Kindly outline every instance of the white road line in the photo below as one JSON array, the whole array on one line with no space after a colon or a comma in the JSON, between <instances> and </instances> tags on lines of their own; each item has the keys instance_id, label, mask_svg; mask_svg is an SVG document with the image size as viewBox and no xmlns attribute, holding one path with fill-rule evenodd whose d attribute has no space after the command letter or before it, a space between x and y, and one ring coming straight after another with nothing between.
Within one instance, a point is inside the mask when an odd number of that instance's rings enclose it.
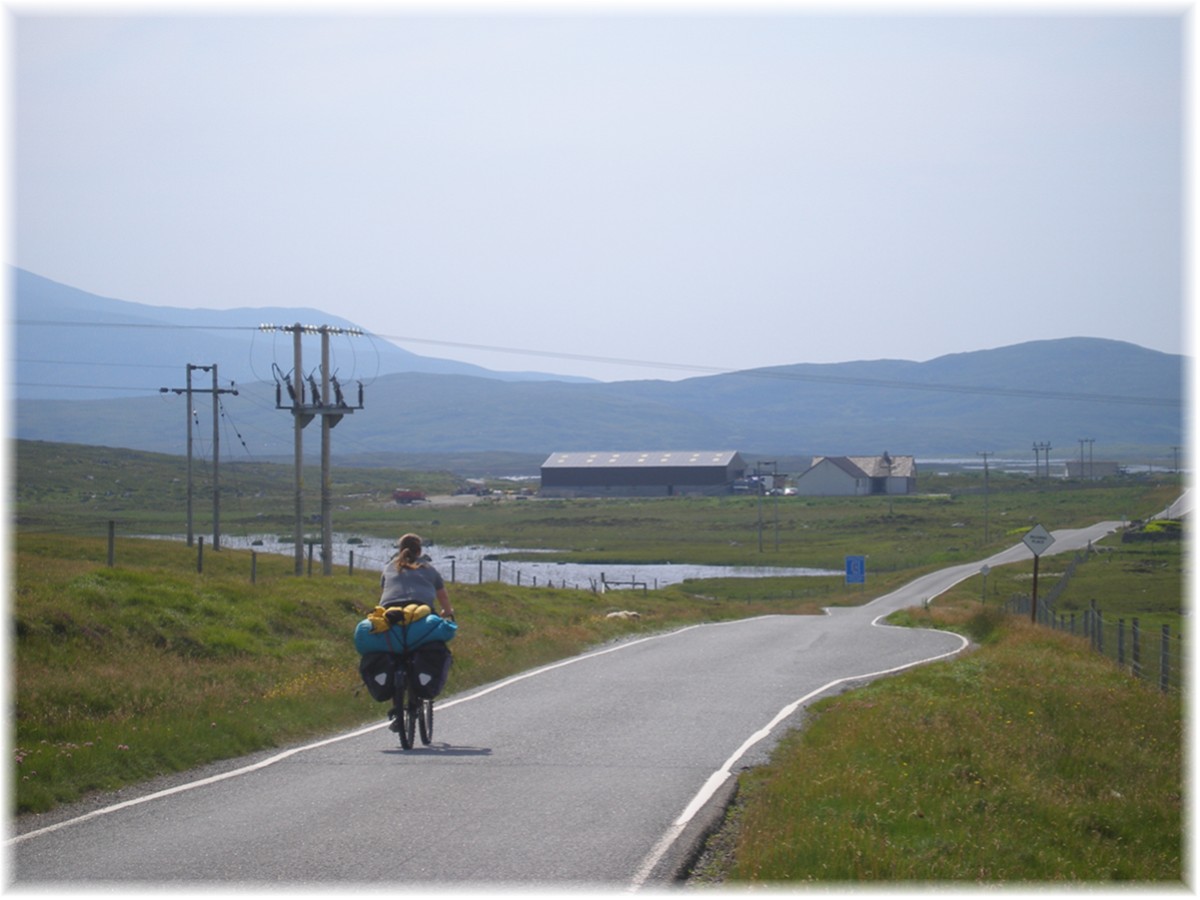
<instances>
[{"instance_id":1,"label":"white road line","mask_svg":"<svg viewBox=\"0 0 1200 900\"><path fill-rule=\"evenodd\" d=\"M962 643L960 647L950 652L883 671L861 675L850 676L833 681L786 706L762 729L750 737L721 768L711 775L700 790L655 846L639 868L628 890L637 891L645 884L655 867L700 810L732 775L732 768L750 747L770 734L771 730L809 700L844 682L879 677L955 655L967 646L970 642L960 635L954 634ZM938 591L937 596L976 573L973 568ZM864 604L864 608L881 601L904 589L905 587ZM880 620L891 613L884 613L872 620L871 625L878 627L894 627L881 624ZM1056 535L1065 536L1090 529L1054 531ZM1108 531L1115 530L1116 523L1100 523L1096 528L1105 527ZM989 557L989 561L1003 556L1014 548ZM1067 548L1063 545L1058 552L1066 552Z\"/></svg>"},{"instance_id":2,"label":"white road line","mask_svg":"<svg viewBox=\"0 0 1200 900\"><path fill-rule=\"evenodd\" d=\"M117 811L253 772L279 762L295 754L361 735L384 726L385 722L314 743L294 748L244 767L135 798L89 812L80 816L12 837L4 843L9 846Z\"/></svg>"},{"instance_id":3,"label":"white road line","mask_svg":"<svg viewBox=\"0 0 1200 900\"><path fill-rule=\"evenodd\" d=\"M731 775L732 766L755 744L769 735L774 727L810 699L843 682L882 676L957 654L968 642L956 634L963 642L963 646L951 652L884 671L838 679L788 705L764 728L754 734L712 775L647 857L638 872L630 889L637 890L642 886L657 863L703 806ZM275 764L297 754L363 735L386 726L386 721L291 749L250 765L94 810L79 816L8 838L3 846L10 846L111 813L251 773ZM674 631L625 642L551 664L508 678L474 693L438 704L443 709L471 701L526 679L569 665L649 641L670 637L696 628L738 624L769 616L689 626ZM878 625L878 618L871 623Z\"/></svg>"},{"instance_id":4,"label":"white road line","mask_svg":"<svg viewBox=\"0 0 1200 900\"><path fill-rule=\"evenodd\" d=\"M701 790L697 793L643 861L630 886L629 891L637 891L644 885L657 865L696 815L732 775L733 766L741 759L750 748L769 735L776 726L796 712L801 706L825 692L843 683L884 676L955 655L969 644L966 638L953 634L962 642L959 647L949 652L882 671L848 676L834 680L785 706L766 726L750 736L718 770L709 776Z\"/></svg>"},{"instance_id":5,"label":"white road line","mask_svg":"<svg viewBox=\"0 0 1200 900\"><path fill-rule=\"evenodd\" d=\"M105 815L128 808L248 774L278 763L294 755L360 736L389 725L387 721L287 750L258 762L236 769L94 810L82 815L12 837L4 841L4 846L9 846ZM692 625L673 631L624 642L554 663L516 675L469 695L439 703L437 709L444 709L476 699L531 677L642 643L681 634L694 628L718 625L733 625L752 620L742 619L701 625Z\"/></svg>"}]
</instances>

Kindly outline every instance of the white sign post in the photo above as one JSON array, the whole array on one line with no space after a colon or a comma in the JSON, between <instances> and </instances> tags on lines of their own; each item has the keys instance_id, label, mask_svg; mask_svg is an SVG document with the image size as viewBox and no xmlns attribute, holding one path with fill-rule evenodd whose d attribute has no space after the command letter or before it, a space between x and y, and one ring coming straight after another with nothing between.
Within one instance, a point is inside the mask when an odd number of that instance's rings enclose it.
<instances>
[{"instance_id":1,"label":"white sign post","mask_svg":"<svg viewBox=\"0 0 1200 900\"><path fill-rule=\"evenodd\" d=\"M1031 606L1031 621L1036 624L1038 587L1038 571L1040 555L1054 543L1054 538L1042 525L1038 524L1023 537L1023 542L1034 553L1033 584Z\"/></svg>"}]
</instances>

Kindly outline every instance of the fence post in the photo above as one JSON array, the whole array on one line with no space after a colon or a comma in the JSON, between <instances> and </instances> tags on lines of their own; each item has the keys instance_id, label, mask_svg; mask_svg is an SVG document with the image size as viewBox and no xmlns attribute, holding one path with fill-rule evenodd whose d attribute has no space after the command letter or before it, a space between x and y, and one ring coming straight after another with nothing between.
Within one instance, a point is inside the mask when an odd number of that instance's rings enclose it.
<instances>
[{"instance_id":1,"label":"fence post","mask_svg":"<svg viewBox=\"0 0 1200 900\"><path fill-rule=\"evenodd\" d=\"M115 558L115 520L109 520L107 524L107 565L110 569L114 566Z\"/></svg>"},{"instance_id":2,"label":"fence post","mask_svg":"<svg viewBox=\"0 0 1200 900\"><path fill-rule=\"evenodd\" d=\"M1117 636L1118 644L1117 651L1118 659L1118 663L1123 669L1125 661L1125 636L1124 632L1125 620L1122 618L1118 618L1118 632Z\"/></svg>"},{"instance_id":3,"label":"fence post","mask_svg":"<svg viewBox=\"0 0 1200 900\"><path fill-rule=\"evenodd\" d=\"M1137 678L1141 678L1142 673L1141 669L1140 632L1139 619L1135 616L1132 620L1132 669L1133 675Z\"/></svg>"},{"instance_id":4,"label":"fence post","mask_svg":"<svg viewBox=\"0 0 1200 900\"><path fill-rule=\"evenodd\" d=\"M348 574L352 576L354 572L354 550L349 550L349 567Z\"/></svg>"},{"instance_id":5,"label":"fence post","mask_svg":"<svg viewBox=\"0 0 1200 900\"><path fill-rule=\"evenodd\" d=\"M203 561L204 535L199 535L198 540L197 567L197 573L203 573Z\"/></svg>"},{"instance_id":6,"label":"fence post","mask_svg":"<svg viewBox=\"0 0 1200 900\"><path fill-rule=\"evenodd\" d=\"M256 583L257 556L257 552L252 550L251 553L251 574L250 579L252 584Z\"/></svg>"},{"instance_id":7,"label":"fence post","mask_svg":"<svg viewBox=\"0 0 1200 900\"><path fill-rule=\"evenodd\" d=\"M1103 628L1104 624L1101 610L1096 609L1096 636L1095 647L1097 652L1104 654L1104 632Z\"/></svg>"},{"instance_id":8,"label":"fence post","mask_svg":"<svg viewBox=\"0 0 1200 900\"><path fill-rule=\"evenodd\" d=\"M1160 658L1160 689L1163 693L1167 693L1169 689L1169 625L1164 624L1162 627L1162 632Z\"/></svg>"},{"instance_id":9,"label":"fence post","mask_svg":"<svg viewBox=\"0 0 1200 900\"><path fill-rule=\"evenodd\" d=\"M1076 624L1075 613L1072 611L1070 615L1070 633L1075 636L1076 630Z\"/></svg>"}]
</instances>

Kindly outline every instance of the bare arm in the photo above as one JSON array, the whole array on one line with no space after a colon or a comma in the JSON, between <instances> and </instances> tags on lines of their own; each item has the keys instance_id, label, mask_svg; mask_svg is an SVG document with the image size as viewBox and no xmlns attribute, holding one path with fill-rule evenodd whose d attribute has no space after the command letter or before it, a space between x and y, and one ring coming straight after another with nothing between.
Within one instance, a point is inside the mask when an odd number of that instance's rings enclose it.
<instances>
[{"instance_id":1,"label":"bare arm","mask_svg":"<svg viewBox=\"0 0 1200 900\"><path fill-rule=\"evenodd\" d=\"M447 591L444 587L437 590L436 597L440 606L442 617L446 617L453 618L455 614Z\"/></svg>"}]
</instances>

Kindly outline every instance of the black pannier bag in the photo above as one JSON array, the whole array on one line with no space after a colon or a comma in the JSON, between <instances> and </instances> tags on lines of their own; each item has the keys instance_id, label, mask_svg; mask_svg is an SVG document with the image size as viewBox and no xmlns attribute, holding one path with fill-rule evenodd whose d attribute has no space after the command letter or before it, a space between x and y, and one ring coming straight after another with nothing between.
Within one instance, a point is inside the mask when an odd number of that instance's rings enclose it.
<instances>
[{"instance_id":1,"label":"black pannier bag","mask_svg":"<svg viewBox=\"0 0 1200 900\"><path fill-rule=\"evenodd\" d=\"M452 663L452 653L444 641L430 641L419 646L412 651L414 672L416 676L418 696L424 699L434 699L445 686Z\"/></svg>"},{"instance_id":2,"label":"black pannier bag","mask_svg":"<svg viewBox=\"0 0 1200 900\"><path fill-rule=\"evenodd\" d=\"M372 698L377 701L387 701L393 699L395 683L395 661L391 653L375 652L361 655L359 670L360 675Z\"/></svg>"}]
</instances>

